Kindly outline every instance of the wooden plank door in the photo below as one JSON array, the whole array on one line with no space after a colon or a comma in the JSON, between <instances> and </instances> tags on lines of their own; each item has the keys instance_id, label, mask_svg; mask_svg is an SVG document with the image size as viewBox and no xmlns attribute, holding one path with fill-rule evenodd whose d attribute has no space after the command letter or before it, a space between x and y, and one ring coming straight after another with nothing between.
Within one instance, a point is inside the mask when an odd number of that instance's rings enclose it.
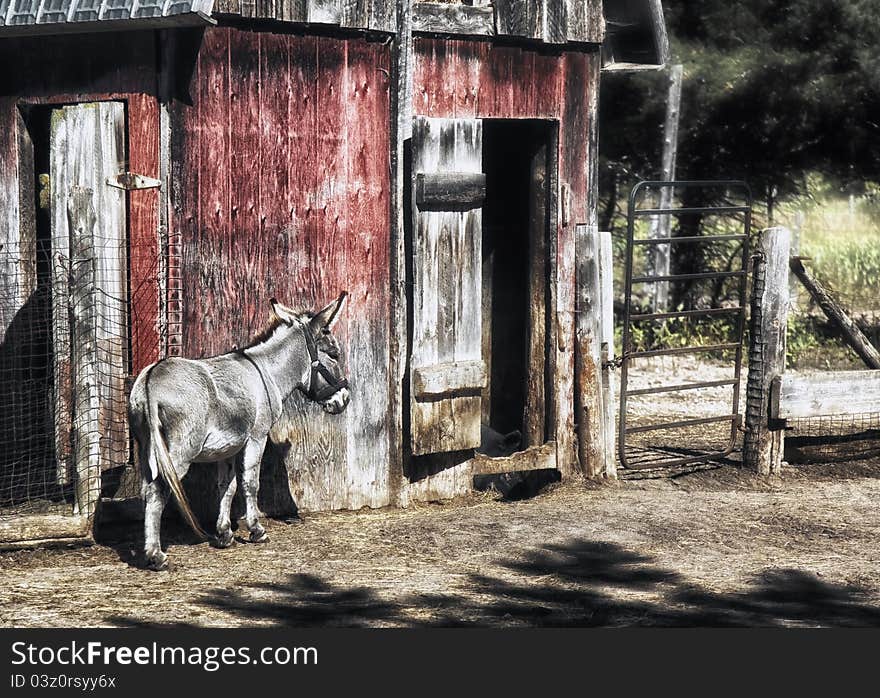
<instances>
[{"instance_id":1,"label":"wooden plank door","mask_svg":"<svg viewBox=\"0 0 880 698\"><path fill-rule=\"evenodd\" d=\"M413 201L413 320L410 380L411 398L411 448L414 456L476 448L480 443L481 391L487 384L486 368L481 356L482 329L481 306L482 205L485 198L485 176L482 171L482 122L478 120L417 117L414 121L412 144Z\"/></svg>"},{"instance_id":2,"label":"wooden plank door","mask_svg":"<svg viewBox=\"0 0 880 698\"><path fill-rule=\"evenodd\" d=\"M53 277L53 340L57 367L67 365L69 373L56 376L56 433L60 450L65 433L73 429L76 451L73 455L81 477L85 458L92 470L127 464L129 451L125 384L129 361L127 224L125 191L107 183L125 170L126 114L122 102L101 102L67 106L53 110L50 129L50 170Z\"/></svg>"}]
</instances>

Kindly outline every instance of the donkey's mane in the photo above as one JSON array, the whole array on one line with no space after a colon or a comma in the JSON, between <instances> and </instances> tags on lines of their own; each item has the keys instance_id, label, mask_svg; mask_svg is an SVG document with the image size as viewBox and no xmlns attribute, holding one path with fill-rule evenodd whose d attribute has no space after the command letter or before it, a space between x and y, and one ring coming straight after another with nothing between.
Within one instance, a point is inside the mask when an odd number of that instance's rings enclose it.
<instances>
[{"instance_id":1,"label":"donkey's mane","mask_svg":"<svg viewBox=\"0 0 880 698\"><path fill-rule=\"evenodd\" d=\"M239 352L256 346L266 342L271 338L276 330L284 323L278 317L273 314L269 322L244 346L238 349ZM299 312L296 314L301 318L306 318L311 319L313 313Z\"/></svg>"}]
</instances>

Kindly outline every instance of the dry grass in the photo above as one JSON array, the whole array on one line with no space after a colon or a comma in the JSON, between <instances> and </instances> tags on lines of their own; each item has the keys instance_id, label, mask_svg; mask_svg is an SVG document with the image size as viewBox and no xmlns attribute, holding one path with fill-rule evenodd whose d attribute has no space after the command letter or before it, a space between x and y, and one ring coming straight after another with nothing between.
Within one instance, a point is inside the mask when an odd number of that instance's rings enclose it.
<instances>
[{"instance_id":1,"label":"dry grass","mask_svg":"<svg viewBox=\"0 0 880 698\"><path fill-rule=\"evenodd\" d=\"M129 564L137 549L137 530L112 543L85 549L0 553L0 624L8 626L83 626L164 624L225 625L610 625L633 624L672 625L872 625L880 622L880 525L875 504L880 493L880 463L857 466L790 471L784 479L762 479L731 467L671 480L600 486L573 482L523 502L503 502L482 494L442 505L421 505L411 509L313 514L301 526L270 522L271 542L260 546L240 544L225 552L171 538L172 571L155 574Z\"/></svg>"}]
</instances>

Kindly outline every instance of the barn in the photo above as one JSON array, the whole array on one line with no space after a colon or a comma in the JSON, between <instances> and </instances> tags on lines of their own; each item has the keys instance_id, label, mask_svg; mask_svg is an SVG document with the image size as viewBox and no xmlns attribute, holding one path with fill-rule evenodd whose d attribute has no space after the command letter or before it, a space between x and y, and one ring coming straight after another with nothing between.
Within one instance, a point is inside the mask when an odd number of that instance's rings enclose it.
<instances>
[{"instance_id":1,"label":"barn","mask_svg":"<svg viewBox=\"0 0 880 698\"><path fill-rule=\"evenodd\" d=\"M539 469L603 474L577 446L576 392L577 228L596 226L597 105L601 70L652 68L665 62L666 35L659 0L504 0L464 3L361 0L0 0L0 185L0 545L89 540L97 508L138 496L125 408L128 389L140 369L166 356L206 357L244 345L267 321L270 296L303 310L319 307L345 289L351 299L338 328L353 396L347 412L332 416L294 395L263 459L261 505L268 513L408 505L467 492L476 474ZM482 425L523 434L520 450L503 460L476 455ZM209 508L215 498L210 476L193 472L186 484L195 503Z\"/></svg>"}]
</instances>

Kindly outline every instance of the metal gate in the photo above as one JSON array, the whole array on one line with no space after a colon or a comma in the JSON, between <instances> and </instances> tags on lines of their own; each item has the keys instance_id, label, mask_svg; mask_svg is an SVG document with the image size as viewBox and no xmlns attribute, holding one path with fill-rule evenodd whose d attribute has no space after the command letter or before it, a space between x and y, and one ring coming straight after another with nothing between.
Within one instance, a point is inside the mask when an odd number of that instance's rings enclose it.
<instances>
[{"instance_id":1,"label":"metal gate","mask_svg":"<svg viewBox=\"0 0 880 698\"><path fill-rule=\"evenodd\" d=\"M619 428L619 458L623 468L660 471L722 458L733 452L740 423L739 408L751 222L752 200L750 188L742 181L656 181L639 183L632 191L629 202L622 343ZM689 254L692 261L686 273L672 273L669 264ZM709 390L717 396L708 402L710 414L701 414L701 398ZM682 365L663 366L660 357L675 357L669 363L690 361ZM695 363L692 359L702 356L716 359L713 364ZM637 405L638 400L651 396L651 403L644 408ZM694 200L719 202L712 205L690 205ZM673 217L679 219L678 235L672 232ZM675 307L669 307L668 289L672 289ZM678 198L685 199L682 207L673 206ZM665 396L659 407L656 396Z\"/></svg>"}]
</instances>

